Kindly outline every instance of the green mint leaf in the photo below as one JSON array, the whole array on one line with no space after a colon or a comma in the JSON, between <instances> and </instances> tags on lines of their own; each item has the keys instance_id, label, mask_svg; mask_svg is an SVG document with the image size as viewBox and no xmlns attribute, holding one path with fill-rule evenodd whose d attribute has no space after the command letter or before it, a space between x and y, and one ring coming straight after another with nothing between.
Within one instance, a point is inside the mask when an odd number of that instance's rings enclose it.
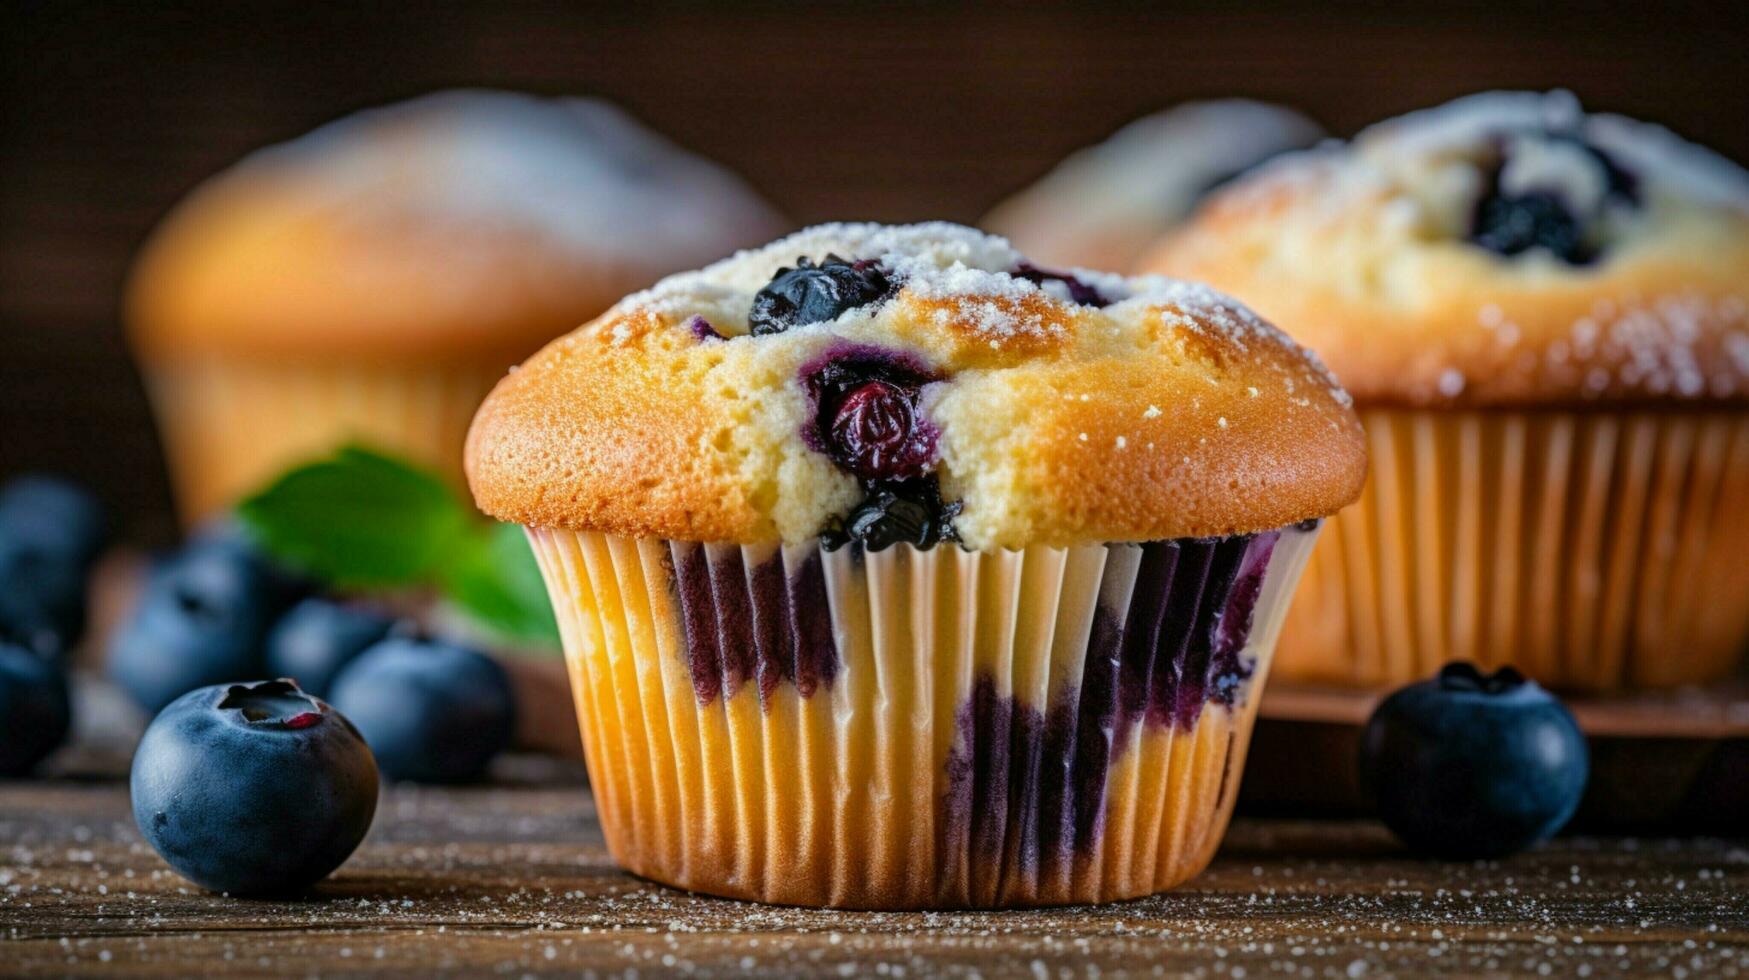
<instances>
[{"instance_id":1,"label":"green mint leaf","mask_svg":"<svg viewBox=\"0 0 1749 980\"><path fill-rule=\"evenodd\" d=\"M558 649L559 636L542 576L522 528L512 524L499 524L480 529L452 553L439 574L444 595L471 618L508 639Z\"/></svg>"},{"instance_id":2,"label":"green mint leaf","mask_svg":"<svg viewBox=\"0 0 1749 980\"><path fill-rule=\"evenodd\" d=\"M440 477L360 446L347 446L332 457L292 469L240 505L237 512L271 554L339 586L364 588L415 585L433 578L462 546L475 526L469 512Z\"/></svg>"}]
</instances>

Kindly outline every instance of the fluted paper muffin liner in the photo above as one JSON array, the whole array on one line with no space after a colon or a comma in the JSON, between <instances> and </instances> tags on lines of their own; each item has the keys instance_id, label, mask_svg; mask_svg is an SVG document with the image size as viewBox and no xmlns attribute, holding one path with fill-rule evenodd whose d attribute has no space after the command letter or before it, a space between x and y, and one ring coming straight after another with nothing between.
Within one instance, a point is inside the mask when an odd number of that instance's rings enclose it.
<instances>
[{"instance_id":1,"label":"fluted paper muffin liner","mask_svg":"<svg viewBox=\"0 0 1749 980\"><path fill-rule=\"evenodd\" d=\"M239 356L215 356L146 362L143 372L158 421L180 513L187 523L196 522L264 486L288 467L319 457L348 442L358 442L406 457L448 475L460 487L462 449L473 412L503 372L501 364L350 363L339 361L261 361Z\"/></svg>"},{"instance_id":2,"label":"fluted paper muffin liner","mask_svg":"<svg viewBox=\"0 0 1749 980\"><path fill-rule=\"evenodd\" d=\"M1292 607L1274 671L1278 680L1374 687L1398 685L1428 676L1449 660L1470 660L1489 667L1511 664L1547 686L1581 690L1656 688L1714 679L1732 672L1749 636L1749 412L1481 411L1372 409L1361 412L1371 451L1371 473L1361 499L1329 521Z\"/></svg>"},{"instance_id":3,"label":"fluted paper muffin liner","mask_svg":"<svg viewBox=\"0 0 1749 980\"><path fill-rule=\"evenodd\" d=\"M536 529L529 532L557 611L602 825L614 857L633 872L680 888L776 903L886 909L1015 906L1122 899L1167 889L1199 872L1213 856L1234 802L1256 701L1290 594L1317 531L1305 526L1252 536L979 553L946 546L920 550L699 544Z\"/></svg>"}]
</instances>

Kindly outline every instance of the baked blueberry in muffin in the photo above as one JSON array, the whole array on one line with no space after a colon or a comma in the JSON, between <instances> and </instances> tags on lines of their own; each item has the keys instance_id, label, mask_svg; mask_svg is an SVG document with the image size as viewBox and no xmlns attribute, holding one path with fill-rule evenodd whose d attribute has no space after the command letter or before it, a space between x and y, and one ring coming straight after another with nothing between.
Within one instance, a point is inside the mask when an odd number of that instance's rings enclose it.
<instances>
[{"instance_id":1,"label":"baked blueberry in muffin","mask_svg":"<svg viewBox=\"0 0 1749 980\"><path fill-rule=\"evenodd\" d=\"M474 419L467 460L474 497L492 515L527 526L554 599L584 714L582 727L612 850L633 871L692 889L786 903L885 908L1022 905L1149 894L1193 875L1211 855L1232 802L1255 697L1293 581L1321 519L1354 497L1366 460L1348 398L1312 356L1234 301L1189 282L1037 267L1002 240L954 225L824 225L657 284L549 346L502 381Z\"/></svg>"},{"instance_id":2,"label":"baked blueberry in muffin","mask_svg":"<svg viewBox=\"0 0 1749 980\"><path fill-rule=\"evenodd\" d=\"M1671 686L1729 674L1749 639L1749 578L1738 572L1749 535L1738 501L1749 463L1749 172L1652 124L1584 110L1569 93L1486 93L1374 125L1348 143L1284 157L1218 194L1192 223L1160 244L1145 268L1206 280L1247 302L1320 352L1356 399L1374 454L1371 490L1326 530L1282 644L1280 676L1369 686L1405 684L1454 659L1515 668L1549 687L1595 689Z\"/></svg>"}]
</instances>

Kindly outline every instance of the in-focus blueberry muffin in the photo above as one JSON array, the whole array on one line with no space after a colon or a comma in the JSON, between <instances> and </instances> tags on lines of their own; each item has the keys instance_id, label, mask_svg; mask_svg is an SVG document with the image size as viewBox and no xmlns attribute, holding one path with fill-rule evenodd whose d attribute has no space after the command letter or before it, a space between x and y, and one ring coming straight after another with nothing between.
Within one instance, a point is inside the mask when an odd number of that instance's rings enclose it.
<instances>
[{"instance_id":1,"label":"in-focus blueberry muffin","mask_svg":"<svg viewBox=\"0 0 1749 980\"><path fill-rule=\"evenodd\" d=\"M288 466L356 438L459 475L460 450L473 409L502 371L554 337L658 278L772 237L786 226L741 180L655 135L611 105L592 99L549 99L492 91L450 91L360 113L255 153L195 189L148 240L131 278L126 311L132 341L157 414L180 509L190 522L232 502Z\"/></svg>"},{"instance_id":2,"label":"in-focus blueberry muffin","mask_svg":"<svg viewBox=\"0 0 1749 980\"><path fill-rule=\"evenodd\" d=\"M527 525L561 624L601 818L613 853L631 871L688 889L782 903L875 908L1002 906L1115 899L1163 890L1201 870L1217 845L1234 799L1256 697L1289 593L1321 519L1355 498L1365 474L1363 439L1345 394L1311 355L1234 302L1194 283L1037 269L1003 241L956 225L824 225L658 284L545 348L502 381L483 404L468 437L467 468L475 499L490 515Z\"/></svg>"},{"instance_id":3,"label":"in-focus blueberry muffin","mask_svg":"<svg viewBox=\"0 0 1749 980\"><path fill-rule=\"evenodd\" d=\"M979 224L1010 239L1015 246L1041 264L1130 270L1151 244L1188 217L1209 192L1280 153L1310 147L1324 135L1319 125L1293 109L1240 98L1188 103L1135 120L1099 144L1078 150L1033 184L999 204Z\"/></svg>"},{"instance_id":4,"label":"in-focus blueberry muffin","mask_svg":"<svg viewBox=\"0 0 1749 980\"><path fill-rule=\"evenodd\" d=\"M1236 295L1319 351L1355 397L1368 433L1374 471L1360 503L1330 523L1308 573L1277 660L1278 678L1392 686L1425 676L1450 659L1515 666L1546 685L1584 689L1666 686L1722 676L1739 660L1749 626L1749 366L1749 173L1655 125L1584 111L1568 93L1487 93L1376 125L1344 146L1288 156L1216 196L1192 224L1160 245L1145 267L1204 279Z\"/></svg>"}]
</instances>

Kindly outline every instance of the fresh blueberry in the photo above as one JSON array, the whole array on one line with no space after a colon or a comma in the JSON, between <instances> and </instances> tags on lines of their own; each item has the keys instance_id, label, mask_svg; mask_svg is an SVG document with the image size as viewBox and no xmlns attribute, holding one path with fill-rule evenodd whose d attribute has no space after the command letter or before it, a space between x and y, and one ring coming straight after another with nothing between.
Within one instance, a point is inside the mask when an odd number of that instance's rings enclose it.
<instances>
[{"instance_id":1,"label":"fresh blueberry","mask_svg":"<svg viewBox=\"0 0 1749 980\"><path fill-rule=\"evenodd\" d=\"M85 622L87 585L90 570L105 542L105 524L102 509L94 497L72 484L52 478L35 476L15 479L0 489L0 637L42 652L66 652L79 640Z\"/></svg>"},{"instance_id":2,"label":"fresh blueberry","mask_svg":"<svg viewBox=\"0 0 1749 980\"><path fill-rule=\"evenodd\" d=\"M83 631L86 606L86 570L47 553L0 528L0 642L10 642L30 649L40 654L59 656L70 649Z\"/></svg>"},{"instance_id":3,"label":"fresh blueberry","mask_svg":"<svg viewBox=\"0 0 1749 980\"><path fill-rule=\"evenodd\" d=\"M65 480L44 476L25 476L13 479L0 488L0 529L15 535L42 551L68 560L75 565L87 565L96 557L106 542L106 522L101 504L86 490Z\"/></svg>"},{"instance_id":4,"label":"fresh blueberry","mask_svg":"<svg viewBox=\"0 0 1749 980\"><path fill-rule=\"evenodd\" d=\"M1073 302L1083 306L1102 307L1109 305L1110 300L1102 295L1097 288L1084 282L1072 274L1057 272L1043 269L1023 262L1013 274L1015 277L1032 282L1042 287L1052 283L1060 284Z\"/></svg>"},{"instance_id":5,"label":"fresh blueberry","mask_svg":"<svg viewBox=\"0 0 1749 980\"><path fill-rule=\"evenodd\" d=\"M1483 197L1476 206L1470 241L1499 255L1514 256L1534 248L1545 249L1561 260L1574 265L1586 264L1596 259L1596 252L1585 243L1581 224L1557 195L1540 191L1514 195L1497 192Z\"/></svg>"},{"instance_id":6,"label":"fresh blueberry","mask_svg":"<svg viewBox=\"0 0 1749 980\"><path fill-rule=\"evenodd\" d=\"M131 774L132 809L141 834L176 871L207 889L241 895L293 894L321 880L347 859L368 831L376 808L379 778L370 750L351 723L333 708L283 680L204 687L182 695L162 711L147 728L134 757Z\"/></svg>"},{"instance_id":7,"label":"fresh blueberry","mask_svg":"<svg viewBox=\"0 0 1749 980\"><path fill-rule=\"evenodd\" d=\"M333 704L356 724L373 751L385 777L423 782L455 782L479 778L494 755L509 745L515 727L514 701L509 679L502 667L484 654L458 646L392 636L365 651L340 671L333 684Z\"/></svg>"},{"instance_id":8,"label":"fresh blueberry","mask_svg":"<svg viewBox=\"0 0 1749 980\"><path fill-rule=\"evenodd\" d=\"M265 664L269 675L294 679L303 690L317 697L328 697L334 678L341 668L358 654L384 638L394 625L394 620L370 609L319 598L308 598L292 608L271 630L266 641Z\"/></svg>"},{"instance_id":9,"label":"fresh blueberry","mask_svg":"<svg viewBox=\"0 0 1749 980\"><path fill-rule=\"evenodd\" d=\"M54 660L21 646L0 642L0 776L18 776L29 771L65 739L70 725L70 705L66 680Z\"/></svg>"},{"instance_id":10,"label":"fresh blueberry","mask_svg":"<svg viewBox=\"0 0 1749 980\"><path fill-rule=\"evenodd\" d=\"M1587 781L1589 761L1586 743L1570 712L1556 699L1509 667L1485 676L1465 662L1446 666L1436 678L1397 690L1377 708L1364 731L1361 750L1361 775L1375 795L1382 820L1413 849L1448 858L1477 858L1504 856L1550 837L1567 822L1578 806Z\"/></svg>"},{"instance_id":11,"label":"fresh blueberry","mask_svg":"<svg viewBox=\"0 0 1749 980\"><path fill-rule=\"evenodd\" d=\"M152 571L134 611L113 636L109 653L109 674L146 710L156 712L192 688L260 676L263 668L263 645L268 631L293 596L282 575L247 547L228 536L202 537Z\"/></svg>"},{"instance_id":12,"label":"fresh blueberry","mask_svg":"<svg viewBox=\"0 0 1749 980\"><path fill-rule=\"evenodd\" d=\"M201 528L189 538L182 550L186 553L210 551L248 566L269 603L283 610L313 591L315 584L309 577L289 567L265 551L248 528L233 517L215 521Z\"/></svg>"},{"instance_id":13,"label":"fresh blueberry","mask_svg":"<svg viewBox=\"0 0 1749 980\"><path fill-rule=\"evenodd\" d=\"M886 299L896 291L896 285L878 263L871 261L850 262L829 254L818 266L806 257L799 258L795 268L784 267L755 295L750 316L750 331L755 336L781 333L795 326L831 321L847 311Z\"/></svg>"}]
</instances>

